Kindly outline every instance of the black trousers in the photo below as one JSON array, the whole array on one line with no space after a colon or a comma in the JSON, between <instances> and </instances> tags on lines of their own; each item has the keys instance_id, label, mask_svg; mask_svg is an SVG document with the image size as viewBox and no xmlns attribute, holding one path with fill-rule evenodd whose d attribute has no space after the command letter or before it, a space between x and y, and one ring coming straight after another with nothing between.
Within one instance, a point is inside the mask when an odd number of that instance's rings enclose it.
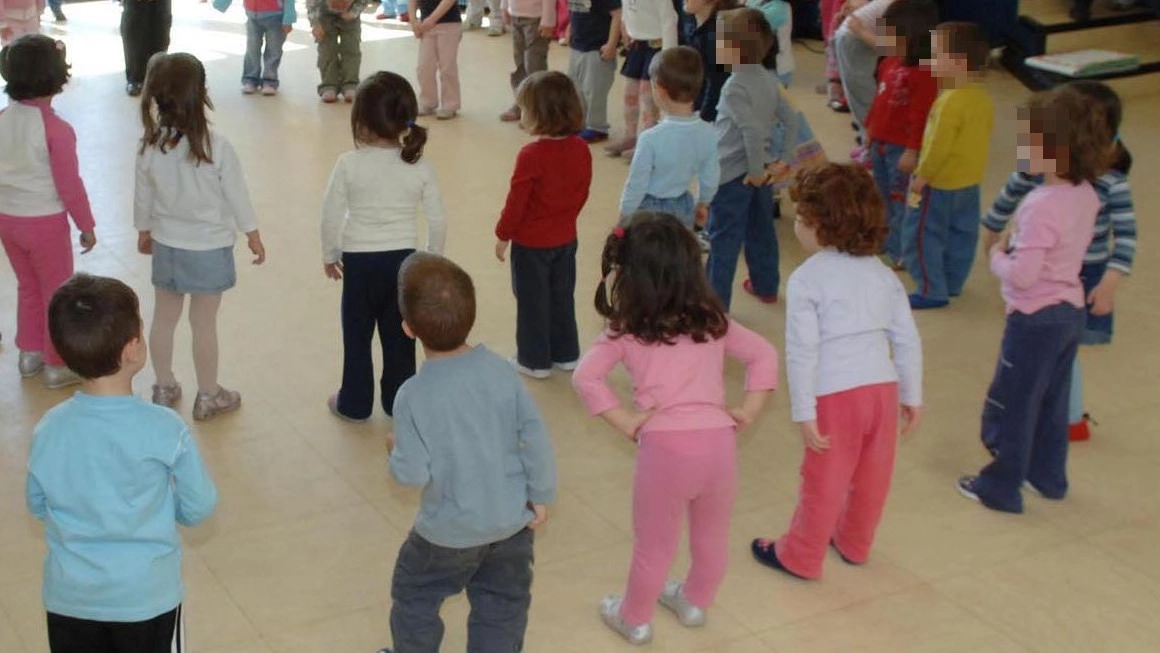
<instances>
[{"instance_id":1,"label":"black trousers","mask_svg":"<svg viewBox=\"0 0 1160 653\"><path fill-rule=\"evenodd\" d=\"M345 416L356 419L365 419L371 415L374 405L374 372L371 345L376 328L382 351L383 369L380 381L381 404L386 414L391 415L396 394L400 386L416 372L416 342L407 336L402 328L402 318L398 303L398 277L401 264L414 250L408 249L383 252L343 253L343 286L341 308L344 354L342 382L338 397L338 410Z\"/></svg>"},{"instance_id":2,"label":"black trousers","mask_svg":"<svg viewBox=\"0 0 1160 653\"><path fill-rule=\"evenodd\" d=\"M569 363L578 360L580 352L575 313L576 257L577 245L575 241L566 245L552 248L529 248L513 243L511 250L511 269L513 288L517 305L517 358L522 366L535 370L551 369L553 363Z\"/></svg>"},{"instance_id":3,"label":"black trousers","mask_svg":"<svg viewBox=\"0 0 1160 653\"><path fill-rule=\"evenodd\" d=\"M172 23L171 0L124 0L120 29L123 43L127 83L142 84L145 78L147 65L153 55L167 50L170 43L170 31Z\"/></svg>"},{"instance_id":4,"label":"black trousers","mask_svg":"<svg viewBox=\"0 0 1160 653\"><path fill-rule=\"evenodd\" d=\"M392 581L392 605L390 619L394 653L439 653L445 627L439 613L444 600L465 590L471 609L468 619L467 653L519 653L523 648L531 597L534 534L530 529L525 529L508 539L477 547L454 549L436 546L413 532L400 548Z\"/></svg>"},{"instance_id":5,"label":"black trousers","mask_svg":"<svg viewBox=\"0 0 1160 653\"><path fill-rule=\"evenodd\" d=\"M52 653L181 653L185 651L181 606L147 621L137 622L108 622L92 621L48 613L47 618L49 646Z\"/></svg>"}]
</instances>

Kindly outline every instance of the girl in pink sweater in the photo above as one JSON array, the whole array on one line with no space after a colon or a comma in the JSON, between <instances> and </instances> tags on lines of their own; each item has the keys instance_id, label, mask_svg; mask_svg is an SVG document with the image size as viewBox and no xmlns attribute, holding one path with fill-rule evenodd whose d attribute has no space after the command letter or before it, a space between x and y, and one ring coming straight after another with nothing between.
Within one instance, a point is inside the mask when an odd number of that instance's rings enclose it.
<instances>
[{"instance_id":1,"label":"girl in pink sweater","mask_svg":"<svg viewBox=\"0 0 1160 653\"><path fill-rule=\"evenodd\" d=\"M602 257L603 280L596 294L596 310L608 320L606 330L581 359L572 382L589 412L602 418L639 447L633 489L633 558L625 596L606 596L599 607L605 624L632 643L642 644L652 639L651 619L658 600L686 626L701 626L727 568L729 523L736 487L735 430L754 421L777 382L777 351L763 337L729 320L706 279L699 246L691 231L672 215L641 212L607 238ZM726 403L723 375L726 355L746 364L745 397L735 409ZM685 581L665 580L680 541L681 521L688 514L692 565ZM626 409L606 381L616 364L623 364L632 378L634 406Z\"/></svg>"}]
</instances>

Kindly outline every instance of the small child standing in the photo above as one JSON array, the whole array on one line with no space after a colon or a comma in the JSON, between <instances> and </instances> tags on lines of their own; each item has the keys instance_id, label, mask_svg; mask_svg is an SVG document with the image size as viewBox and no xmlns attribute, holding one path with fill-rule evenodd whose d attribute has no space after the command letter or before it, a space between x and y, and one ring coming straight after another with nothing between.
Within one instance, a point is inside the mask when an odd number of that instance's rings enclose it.
<instances>
[{"instance_id":1,"label":"small child standing","mask_svg":"<svg viewBox=\"0 0 1160 653\"><path fill-rule=\"evenodd\" d=\"M799 172L790 193L798 208L794 233L810 257L792 274L787 285L786 356L793 420L799 427L805 448L799 501L788 532L776 541L757 538L750 547L760 563L800 578L811 579L821 576L827 547L832 546L848 564L866 563L889 490L899 434L899 408L905 417L902 435L915 430L921 420L922 351L920 338L901 281L875 257L886 234L884 205L867 170L857 165L828 163Z\"/></svg>"},{"instance_id":2,"label":"small child standing","mask_svg":"<svg viewBox=\"0 0 1160 653\"><path fill-rule=\"evenodd\" d=\"M45 0L0 0L0 46L7 45L20 36L27 34L37 34L40 30L40 17L45 8Z\"/></svg>"},{"instance_id":3,"label":"small child standing","mask_svg":"<svg viewBox=\"0 0 1160 653\"><path fill-rule=\"evenodd\" d=\"M94 220L86 189L79 173L76 136L71 126L56 114L51 105L53 97L61 93L70 76L62 44L44 35L28 34L0 50L0 74L7 83L5 90L11 102L0 112L0 240L17 279L17 346L20 351L18 365L21 377L30 378L44 371L44 384L51 389L80 383L80 378L68 368L52 344L46 322L51 294L73 274L73 255L68 220L70 216L80 232L80 244L85 254L95 246Z\"/></svg>"},{"instance_id":4,"label":"small child standing","mask_svg":"<svg viewBox=\"0 0 1160 653\"><path fill-rule=\"evenodd\" d=\"M375 392L372 341L377 328L382 351L383 369L380 381L381 406L390 416L398 388L415 373L415 344L403 330L398 298L398 279L403 261L417 248L417 207L423 207L427 225L427 250L441 254L445 238L444 212L433 168L421 159L428 131L414 122L419 108L413 89L405 79L394 73L380 71L361 83L352 111L352 134L356 149L341 156L332 173L324 199L321 231L324 272L329 278L343 281L341 308L344 351L342 381L339 391L327 400L331 413L347 421L364 422L373 412ZM383 175L392 180L390 185L382 183Z\"/></svg>"},{"instance_id":5,"label":"small child standing","mask_svg":"<svg viewBox=\"0 0 1160 653\"><path fill-rule=\"evenodd\" d=\"M889 6L879 22L878 35L879 52L883 55L878 68L879 88L867 116L865 128L874 179L886 205L888 231L883 250L894 269L902 270L902 225L906 211L910 174L915 170L930 109L938 93L937 83L922 63L930 59L931 32L938 22L938 8L932 0L899 0Z\"/></svg>"},{"instance_id":6,"label":"small child standing","mask_svg":"<svg viewBox=\"0 0 1160 653\"><path fill-rule=\"evenodd\" d=\"M505 0L506 10L505 19L510 21L515 69L510 76L511 88L516 94L526 78L535 73L548 70L548 50L554 36L556 19L556 0ZM505 122L518 122L521 117L518 97L516 103L500 115L500 119Z\"/></svg>"},{"instance_id":7,"label":"small child standing","mask_svg":"<svg viewBox=\"0 0 1160 653\"><path fill-rule=\"evenodd\" d=\"M255 266L265 262L265 252L238 158L229 142L210 128L206 110L211 108L203 64L191 54L159 54L150 62L142 102L143 135L136 163L134 223L139 233L138 251L152 257L152 283L155 289L154 315L149 338L156 381L152 389L152 402L172 408L183 395L172 368L174 334L184 308L186 294L190 296L189 316L198 389L192 413L195 420L205 420L240 408L241 394L218 385L218 340L216 323L223 292L236 285L233 249L238 231L245 233Z\"/></svg>"},{"instance_id":8,"label":"small child standing","mask_svg":"<svg viewBox=\"0 0 1160 653\"><path fill-rule=\"evenodd\" d=\"M244 0L243 4L247 17L247 39L246 54L243 60L242 94L251 95L259 91L266 96L276 95L279 87L278 71L282 57L284 43L298 17L294 0ZM213 7L223 14L230 6L233 0L214 0Z\"/></svg>"},{"instance_id":9,"label":"small child standing","mask_svg":"<svg viewBox=\"0 0 1160 653\"><path fill-rule=\"evenodd\" d=\"M458 62L457 58L462 35L460 10L457 0L410 0L410 13L414 18L411 23L413 33L420 42L417 73L420 87L419 116L434 115L439 120L449 120L456 117L460 108L460 92Z\"/></svg>"},{"instance_id":10,"label":"small child standing","mask_svg":"<svg viewBox=\"0 0 1160 653\"><path fill-rule=\"evenodd\" d=\"M360 79L361 51L361 14L370 0L307 0L307 10L313 37L318 46L318 65L321 81L317 90L323 103L336 103L340 91L344 102L353 103Z\"/></svg>"},{"instance_id":11,"label":"small child standing","mask_svg":"<svg viewBox=\"0 0 1160 653\"><path fill-rule=\"evenodd\" d=\"M723 88L716 126L722 182L713 200L706 234L710 244L707 272L710 283L725 308L729 309L737 262L743 247L750 276L743 284L744 291L767 303L776 303L780 283L778 243L772 220L774 206L770 183L788 172L791 152L787 144L797 143L798 117L792 106L781 98L778 79L771 69L778 45L769 25L760 10L741 8L719 14L717 60L733 72ZM772 153L773 133L778 122L784 127L780 151Z\"/></svg>"},{"instance_id":12,"label":"small child standing","mask_svg":"<svg viewBox=\"0 0 1160 653\"><path fill-rule=\"evenodd\" d=\"M972 23L941 23L932 34L932 55L931 70L940 87L940 94L933 104L925 130L919 159L910 183L909 209L904 217L902 243L904 263L918 287L909 297L913 309L929 309L947 306L949 298L959 296L970 273L976 253L980 218L980 187L985 171L994 116L993 102L979 79L989 55L988 42L978 26Z\"/></svg>"},{"instance_id":13,"label":"small child standing","mask_svg":"<svg viewBox=\"0 0 1160 653\"><path fill-rule=\"evenodd\" d=\"M792 6L784 0L748 0L747 7L758 9L762 12L774 33L779 46L776 58L776 69L779 80L787 88L791 85L796 64L792 47L793 19Z\"/></svg>"},{"instance_id":14,"label":"small child standing","mask_svg":"<svg viewBox=\"0 0 1160 653\"><path fill-rule=\"evenodd\" d=\"M625 79L624 102L624 133L621 139L606 146L605 150L610 156L630 158L635 147L637 135L656 124L660 118L651 93L649 71L652 59L658 51L678 46L678 14L672 0L636 0L625 5L622 16L625 34L629 42L626 58L620 72Z\"/></svg>"},{"instance_id":15,"label":"small child standing","mask_svg":"<svg viewBox=\"0 0 1160 653\"><path fill-rule=\"evenodd\" d=\"M777 383L777 353L770 342L728 318L707 284L701 264L700 248L692 233L671 215L638 212L606 239L601 261L602 280L596 292L596 311L608 321L606 329L584 356L574 375L573 384L590 415L599 416L639 447L633 489L633 556L626 595L604 597L599 610L605 624L633 644L644 644L652 639L651 620L658 600L687 627L702 626L728 566L729 525L737 485L736 431L754 422ZM744 399L733 409L727 404L723 376L726 357L736 358L746 366ZM691 566L686 581L665 580L680 544L681 524L688 514ZM626 409L606 381L617 364L623 364L633 381L634 408Z\"/></svg>"},{"instance_id":16,"label":"small child standing","mask_svg":"<svg viewBox=\"0 0 1160 653\"><path fill-rule=\"evenodd\" d=\"M727 68L718 64L716 60L717 38L717 16L719 12L735 8L736 0L685 0L684 11L690 15L690 19L683 21L684 32L683 36L684 44L696 50L700 56L704 72L704 82L694 103L694 108L703 120L711 123L715 122L722 88L730 74Z\"/></svg>"},{"instance_id":17,"label":"small child standing","mask_svg":"<svg viewBox=\"0 0 1160 653\"><path fill-rule=\"evenodd\" d=\"M545 523L556 494L555 460L551 440L535 403L512 367L485 347L465 344L475 320L476 300L472 278L453 262L438 256L419 253L408 258L400 274L400 308L407 333L422 343L426 360L418 373L400 388L394 406L396 418L390 472L400 484L424 488L421 505L414 527L399 551L392 580L390 625L395 653L439 653L444 628L439 612L444 600L466 589L470 602L467 651L522 651L531 600L534 530Z\"/></svg>"},{"instance_id":18,"label":"small child standing","mask_svg":"<svg viewBox=\"0 0 1160 653\"><path fill-rule=\"evenodd\" d=\"M607 140L610 127L608 119L608 98L616 73L616 59L621 36L621 0L571 0L569 4L570 14L570 55L568 75L576 85L584 102L585 114L585 127L578 135L589 144Z\"/></svg>"},{"instance_id":19,"label":"small child standing","mask_svg":"<svg viewBox=\"0 0 1160 653\"><path fill-rule=\"evenodd\" d=\"M965 496L997 511L1022 513L1024 489L1057 501L1067 494L1068 398L1074 361L1085 323L1085 295L1080 273L1101 204L1092 184L1111 164L1113 137L1102 105L1072 87L1064 86L1034 96L1020 114L1019 167L1032 175L1043 175L1043 184L1029 193L1020 205L1010 234L999 239L989 250L991 270L1000 280L1007 313L999 360L982 412L982 439L995 458L976 475L960 477L956 487Z\"/></svg>"},{"instance_id":20,"label":"small child standing","mask_svg":"<svg viewBox=\"0 0 1160 653\"><path fill-rule=\"evenodd\" d=\"M80 275L66 282L53 296L49 310L49 326L55 346L69 366L84 379L80 392L47 412L35 428L27 469L26 498L29 512L43 523L47 543L42 596L47 615L48 644L53 653L102 653L185 650L183 616L182 545L177 526L195 526L212 514L218 496L187 425L171 410L146 403L133 395L132 379L146 364L147 354L137 296L129 287L116 279Z\"/></svg>"},{"instance_id":21,"label":"small child standing","mask_svg":"<svg viewBox=\"0 0 1160 653\"><path fill-rule=\"evenodd\" d=\"M715 129L695 114L693 106L702 85L703 77L700 57L693 48L683 46L662 51L654 58L650 66L651 90L663 117L660 123L640 135L620 201L620 213L623 219L641 210L672 214L691 229L695 222L703 224L708 217L709 207L720 181L720 164L717 154L717 139ZM698 181L698 194L695 202L688 189L694 178Z\"/></svg>"},{"instance_id":22,"label":"small child standing","mask_svg":"<svg viewBox=\"0 0 1160 653\"><path fill-rule=\"evenodd\" d=\"M574 369L580 353L575 314L574 292L576 279L577 219L588 198L592 176L592 158L587 144L575 134L583 127L583 107L573 82L563 73L553 71L533 74L516 91L523 129L538 139L522 148L517 158L506 203L495 229L497 240L495 255L503 263L510 243L512 284L517 306L516 355L511 362L522 373L538 380L550 377L552 367L565 371Z\"/></svg>"}]
</instances>

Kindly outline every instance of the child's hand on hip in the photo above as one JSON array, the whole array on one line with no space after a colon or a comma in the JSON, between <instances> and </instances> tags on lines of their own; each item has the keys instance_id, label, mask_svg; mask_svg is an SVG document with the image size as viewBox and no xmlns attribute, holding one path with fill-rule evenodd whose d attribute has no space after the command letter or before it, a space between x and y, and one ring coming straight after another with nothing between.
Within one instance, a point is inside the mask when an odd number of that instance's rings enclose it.
<instances>
[{"instance_id":1,"label":"child's hand on hip","mask_svg":"<svg viewBox=\"0 0 1160 653\"><path fill-rule=\"evenodd\" d=\"M151 233L152 232L146 231L139 232L137 249L140 254L151 255L153 252Z\"/></svg>"},{"instance_id":2,"label":"child's hand on hip","mask_svg":"<svg viewBox=\"0 0 1160 653\"><path fill-rule=\"evenodd\" d=\"M329 263L324 263L324 272L327 277L333 280L341 280L343 276L343 266L340 260L339 262Z\"/></svg>"},{"instance_id":3,"label":"child's hand on hip","mask_svg":"<svg viewBox=\"0 0 1160 653\"><path fill-rule=\"evenodd\" d=\"M799 428L805 447L817 453L823 453L830 448L830 438L823 436L819 433L818 426L816 421L811 420L799 423Z\"/></svg>"},{"instance_id":4,"label":"child's hand on hip","mask_svg":"<svg viewBox=\"0 0 1160 653\"><path fill-rule=\"evenodd\" d=\"M911 434L917 429L922 420L924 412L922 406L913 406L901 405L901 415L903 420L903 424L900 435L905 436Z\"/></svg>"},{"instance_id":5,"label":"child's hand on hip","mask_svg":"<svg viewBox=\"0 0 1160 653\"><path fill-rule=\"evenodd\" d=\"M82 250L82 254L87 254L92 250L97 243L97 239L93 231L85 231L80 234L79 241Z\"/></svg>"},{"instance_id":6,"label":"child's hand on hip","mask_svg":"<svg viewBox=\"0 0 1160 653\"><path fill-rule=\"evenodd\" d=\"M1101 316L1110 314L1114 308L1114 300L1119 280L1123 277L1120 271L1108 268L1100 281L1087 297L1087 302L1093 315Z\"/></svg>"},{"instance_id":7,"label":"child's hand on hip","mask_svg":"<svg viewBox=\"0 0 1160 653\"><path fill-rule=\"evenodd\" d=\"M505 262L505 256L510 242L501 240L497 242L495 248L495 255L497 259L501 262Z\"/></svg>"},{"instance_id":8,"label":"child's hand on hip","mask_svg":"<svg viewBox=\"0 0 1160 653\"><path fill-rule=\"evenodd\" d=\"M266 253L259 232L256 230L251 232L247 233L247 243L250 250L254 256L253 265L260 265L264 263L266 257Z\"/></svg>"},{"instance_id":9,"label":"child's hand on hip","mask_svg":"<svg viewBox=\"0 0 1160 653\"><path fill-rule=\"evenodd\" d=\"M548 508L546 505L538 504L530 504L530 508L534 513L534 517L527 525L528 528L534 530L546 523L548 520Z\"/></svg>"}]
</instances>

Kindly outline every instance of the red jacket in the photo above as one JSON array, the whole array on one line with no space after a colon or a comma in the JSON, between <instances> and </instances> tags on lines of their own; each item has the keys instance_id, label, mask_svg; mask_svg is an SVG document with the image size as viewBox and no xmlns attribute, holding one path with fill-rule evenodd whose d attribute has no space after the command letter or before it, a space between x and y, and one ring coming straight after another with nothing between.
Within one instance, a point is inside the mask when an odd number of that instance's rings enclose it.
<instances>
[{"instance_id":1,"label":"red jacket","mask_svg":"<svg viewBox=\"0 0 1160 653\"><path fill-rule=\"evenodd\" d=\"M576 135L560 139L542 138L524 146L518 154L506 203L495 230L498 239L533 248L549 248L562 246L577 240L576 220L588 197L592 176L592 161L589 145Z\"/></svg>"},{"instance_id":2,"label":"red jacket","mask_svg":"<svg viewBox=\"0 0 1160 653\"><path fill-rule=\"evenodd\" d=\"M881 60L878 69L878 90L866 119L866 129L870 140L903 146L917 151L921 148L924 130L930 109L938 93L937 83L928 70L920 66L906 66L904 60L898 57L886 57Z\"/></svg>"}]
</instances>

